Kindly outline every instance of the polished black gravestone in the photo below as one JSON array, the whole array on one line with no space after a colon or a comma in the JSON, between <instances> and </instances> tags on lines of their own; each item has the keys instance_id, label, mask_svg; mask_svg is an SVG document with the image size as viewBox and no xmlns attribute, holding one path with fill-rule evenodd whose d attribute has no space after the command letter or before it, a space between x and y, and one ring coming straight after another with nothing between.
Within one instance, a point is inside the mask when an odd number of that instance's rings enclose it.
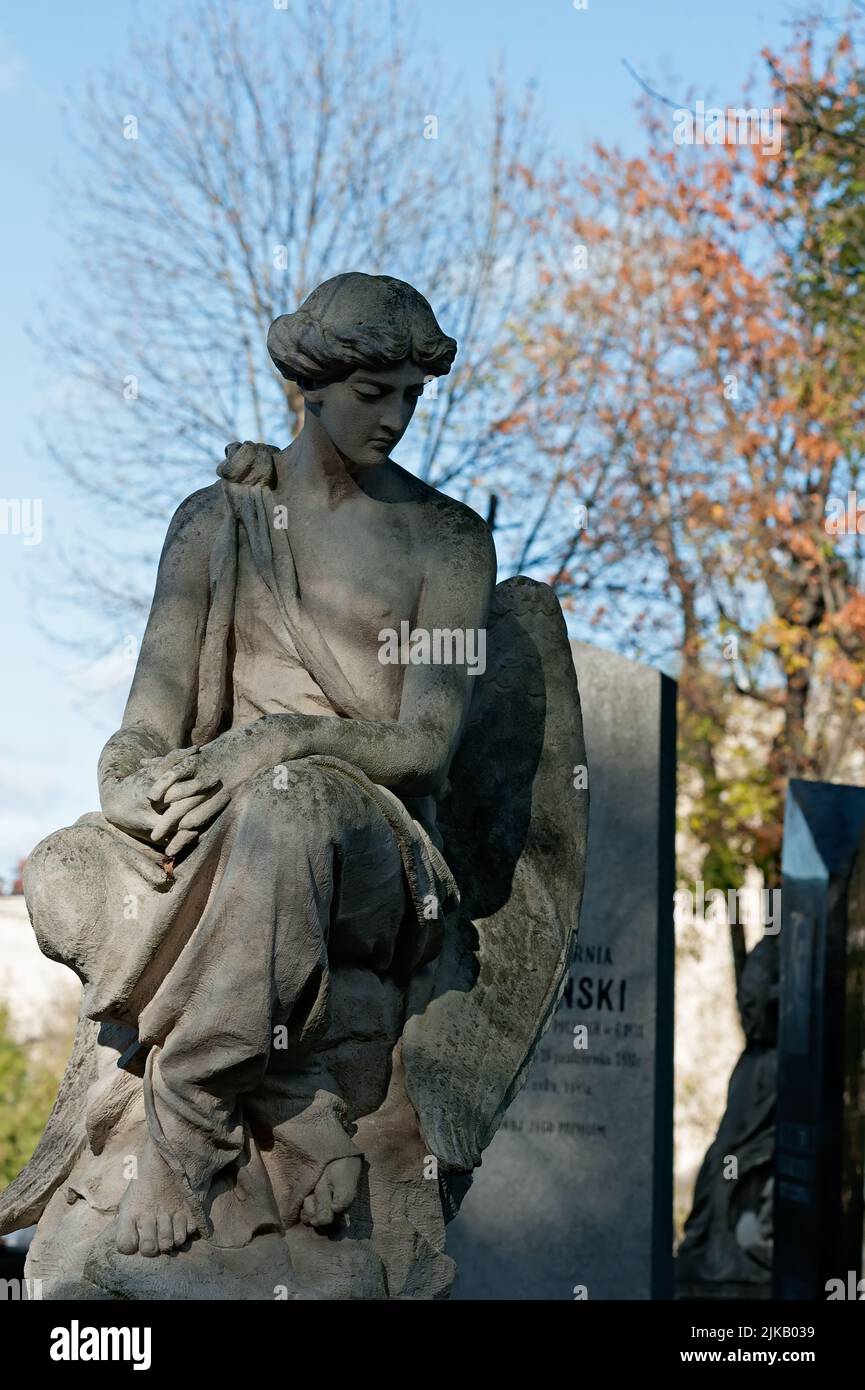
<instances>
[{"instance_id":1,"label":"polished black gravestone","mask_svg":"<svg viewBox=\"0 0 865 1390\"><path fill-rule=\"evenodd\" d=\"M863 1118L865 1111L863 1048L865 1041L865 851L860 850L865 819L865 788L793 780L790 784L784 824L777 1122L774 1197L774 1297L781 1299L826 1300L829 1281L861 1274L863 1229Z\"/></svg>"}]
</instances>

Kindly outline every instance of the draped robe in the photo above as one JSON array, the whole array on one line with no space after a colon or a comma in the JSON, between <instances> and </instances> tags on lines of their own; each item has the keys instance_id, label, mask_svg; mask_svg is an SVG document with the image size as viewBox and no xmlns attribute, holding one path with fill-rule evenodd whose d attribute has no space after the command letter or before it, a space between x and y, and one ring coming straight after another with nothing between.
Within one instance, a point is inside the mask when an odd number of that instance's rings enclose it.
<instances>
[{"instance_id":1,"label":"draped robe","mask_svg":"<svg viewBox=\"0 0 865 1390\"><path fill-rule=\"evenodd\" d=\"M92 1297L91 1285L118 1297L272 1297L276 1269L306 1297L444 1297L454 1266L444 1253L444 1228L526 1074L562 992L577 926L585 868L588 798L571 787L572 768L586 764L578 688L561 609L550 587L519 576L497 586L488 618L488 668L476 685L437 825L430 803L407 803L341 759L314 756L285 764L290 790L275 785L272 770L251 779L168 875L161 853L92 814L42 843L29 860L24 889L41 949L75 969L84 982L82 1019L58 1099L35 1155L0 1198L0 1233L40 1220L27 1265L30 1276L61 1280L53 1297ZM279 670L268 684L269 660L238 666L237 652L267 647L277 668L307 672L300 693L305 713L369 719L302 604L287 536L268 528L267 477L234 476L230 456L223 466L225 518L212 546L208 599L189 616L190 641L200 642L198 699L191 739L199 743L262 712L279 690ZM169 1261L117 1255L111 1222L130 1174L125 1167L148 1132L162 1141L211 1235ZM328 1240L298 1223L298 1208L331 1157L361 1151L366 1161L350 1239ZM224 1166L204 1196L201 1153L181 1151L171 1101L200 1106L201 1089ZM302 854L315 891L284 907L277 844ZM194 1018L220 1042L207 1075L196 1063L206 1051L177 1047ZM335 841L358 874L333 873ZM263 1036L262 1019L285 1030L282 1049ZM240 1045L240 1067L226 1065L225 1045ZM271 628L265 639L248 627L250 613ZM239 1017L256 1026L230 1030Z\"/></svg>"},{"instance_id":2,"label":"draped robe","mask_svg":"<svg viewBox=\"0 0 865 1390\"><path fill-rule=\"evenodd\" d=\"M301 1203L331 1159L361 1152L352 1134L358 1098L344 1095L327 1065L333 964L373 974L368 991L396 983L401 1002L390 997L391 1047L403 1026L405 982L439 952L443 916L459 896L440 849L430 800L407 804L342 758L314 756L263 770L242 786L193 848L166 869L163 854L92 813L38 845L27 866L28 905L42 951L74 968L83 982L85 1016L129 1030L121 1068L141 1075L148 1132L183 1185L201 1232L229 1245L243 1244L259 1229L278 1229L297 1221ZM195 744L207 743L225 729L280 711L370 719L301 600L287 531L273 531L266 487L224 482L225 517L211 553L209 606L200 655ZM218 1172L249 1161L250 1132L264 1136L268 1184L256 1178L257 1202L214 1204L213 1181ZM78 1194L109 1210L118 1200L117 1183L105 1182L104 1165L85 1164ZM108 1068L92 1104L91 1132L116 1105L109 1093L124 1085Z\"/></svg>"}]
</instances>

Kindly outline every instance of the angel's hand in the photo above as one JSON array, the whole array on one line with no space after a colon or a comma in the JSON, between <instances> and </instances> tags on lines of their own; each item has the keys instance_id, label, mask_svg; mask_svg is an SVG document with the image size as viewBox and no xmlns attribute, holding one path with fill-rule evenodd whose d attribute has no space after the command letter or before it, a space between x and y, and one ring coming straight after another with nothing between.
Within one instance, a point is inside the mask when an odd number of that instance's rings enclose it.
<instances>
[{"instance_id":1,"label":"angel's hand","mask_svg":"<svg viewBox=\"0 0 865 1390\"><path fill-rule=\"evenodd\" d=\"M101 802L104 815L109 822L126 833L139 838L149 836L157 818L157 814L150 800L149 793L152 777L147 769L139 769L128 776L104 782L101 788Z\"/></svg>"},{"instance_id":2,"label":"angel's hand","mask_svg":"<svg viewBox=\"0 0 865 1390\"><path fill-rule=\"evenodd\" d=\"M149 794L153 801L168 806L193 796L202 795L213 790L221 783L223 768L217 765L219 760L211 756L203 757L201 749L194 747L185 751L183 756L152 770L154 774Z\"/></svg>"},{"instance_id":3,"label":"angel's hand","mask_svg":"<svg viewBox=\"0 0 865 1390\"><path fill-rule=\"evenodd\" d=\"M210 743L193 751L188 758L178 761L155 780L151 789L152 798L168 808L187 798L208 796L218 790L232 792L264 767L272 764L273 738L267 739L268 726L263 718L254 725L229 730ZM286 745L285 736L280 736L278 747L281 751Z\"/></svg>"},{"instance_id":4,"label":"angel's hand","mask_svg":"<svg viewBox=\"0 0 865 1390\"><path fill-rule=\"evenodd\" d=\"M221 790L200 799L194 798L197 804L186 809L176 824L175 833L169 838L165 848L165 858L173 859L183 850L195 844L201 831L215 819L230 802L230 793ZM184 803L174 803L179 806Z\"/></svg>"},{"instance_id":5,"label":"angel's hand","mask_svg":"<svg viewBox=\"0 0 865 1390\"><path fill-rule=\"evenodd\" d=\"M164 756L145 758L134 772L122 778L106 779L101 789L102 808L107 820L127 833L138 837L151 835L159 815L152 797L152 785L155 777L163 776L186 759L191 750L175 750Z\"/></svg>"},{"instance_id":6,"label":"angel's hand","mask_svg":"<svg viewBox=\"0 0 865 1390\"><path fill-rule=\"evenodd\" d=\"M163 812L157 816L151 831L150 838L153 843L158 845L165 844L179 828L184 816L199 808L207 798L203 795L182 798L176 801Z\"/></svg>"},{"instance_id":7,"label":"angel's hand","mask_svg":"<svg viewBox=\"0 0 865 1390\"><path fill-rule=\"evenodd\" d=\"M140 765L140 770L149 772L151 780L153 783L165 773L183 763L198 751L194 745L189 747L176 749L165 755L145 758Z\"/></svg>"}]
</instances>

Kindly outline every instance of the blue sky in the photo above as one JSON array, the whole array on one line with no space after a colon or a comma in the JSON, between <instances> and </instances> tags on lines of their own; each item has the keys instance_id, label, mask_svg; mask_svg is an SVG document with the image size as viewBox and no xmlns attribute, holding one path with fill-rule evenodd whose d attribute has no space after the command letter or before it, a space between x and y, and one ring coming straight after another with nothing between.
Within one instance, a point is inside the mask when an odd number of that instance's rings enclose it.
<instances>
[{"instance_id":1,"label":"blue sky","mask_svg":"<svg viewBox=\"0 0 865 1390\"><path fill-rule=\"evenodd\" d=\"M129 26L140 36L160 31L166 6L158 0L91 0L72 6L65 0L5 0L0 19L0 127L5 214L0 224L4 332L0 335L0 391L5 444L0 454L0 498L41 497L45 531L40 545L25 546L22 536L0 535L4 670L0 732L0 875L45 834L97 805L95 770L99 750L121 716L128 678L120 664L113 685L81 668L83 662L49 640L35 619L28 591L50 547L74 548L76 527L85 524L64 481L53 475L41 457L35 421L51 401L52 384L27 333L42 303L63 292L63 272L76 256L51 205L51 172L60 166L74 177L76 156L68 141L63 103L81 91L90 71L122 62ZM512 79L537 81L538 101L557 148L578 155L595 138L634 151L640 143L633 111L637 90L621 59L679 100L691 89L708 102L737 103L750 74L759 75L753 95L766 97L758 55L763 45L781 47L797 8L780 0L728 0L712 7L685 0L589 0L586 11L565 0L399 0L442 55L446 69L480 91L498 54ZM273 0L245 0L251 7L270 6ZM385 14L385 0L368 1Z\"/></svg>"}]
</instances>

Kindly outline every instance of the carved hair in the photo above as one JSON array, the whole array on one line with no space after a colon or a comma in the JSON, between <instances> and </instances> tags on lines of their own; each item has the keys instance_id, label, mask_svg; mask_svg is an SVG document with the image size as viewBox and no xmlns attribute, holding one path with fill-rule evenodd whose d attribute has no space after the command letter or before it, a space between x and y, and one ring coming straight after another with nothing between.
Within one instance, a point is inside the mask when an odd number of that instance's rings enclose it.
<instances>
[{"instance_id":1,"label":"carved hair","mask_svg":"<svg viewBox=\"0 0 865 1390\"><path fill-rule=\"evenodd\" d=\"M456 341L443 333L427 300L412 286L395 278L352 272L336 276L314 289L296 312L278 317L270 327L266 346L281 375L309 388L344 378L360 367L378 371L408 359L435 376L448 374L457 350Z\"/></svg>"}]
</instances>

